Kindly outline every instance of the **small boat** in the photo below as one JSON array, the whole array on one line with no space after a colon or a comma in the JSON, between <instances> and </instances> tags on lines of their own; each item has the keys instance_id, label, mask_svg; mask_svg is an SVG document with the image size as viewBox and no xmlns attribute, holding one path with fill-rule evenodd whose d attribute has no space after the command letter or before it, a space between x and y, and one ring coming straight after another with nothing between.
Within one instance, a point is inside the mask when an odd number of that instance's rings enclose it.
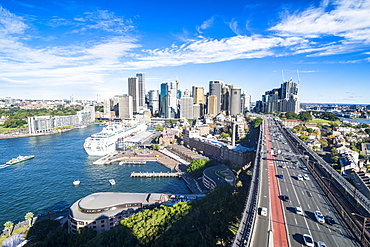
<instances>
[{"instance_id":1,"label":"small boat","mask_svg":"<svg viewBox=\"0 0 370 247\"><path fill-rule=\"evenodd\" d=\"M73 180L73 185L78 186L76 185L80 185L80 181L79 180L75 180L74 182Z\"/></svg>"},{"instance_id":2,"label":"small boat","mask_svg":"<svg viewBox=\"0 0 370 247\"><path fill-rule=\"evenodd\" d=\"M6 165L13 165L24 161L29 160L34 158L34 155L31 155L27 156L19 156L16 158L11 159L10 161L6 162Z\"/></svg>"},{"instance_id":3,"label":"small boat","mask_svg":"<svg viewBox=\"0 0 370 247\"><path fill-rule=\"evenodd\" d=\"M109 183L112 185L115 185L116 183L114 179L109 179Z\"/></svg>"}]
</instances>

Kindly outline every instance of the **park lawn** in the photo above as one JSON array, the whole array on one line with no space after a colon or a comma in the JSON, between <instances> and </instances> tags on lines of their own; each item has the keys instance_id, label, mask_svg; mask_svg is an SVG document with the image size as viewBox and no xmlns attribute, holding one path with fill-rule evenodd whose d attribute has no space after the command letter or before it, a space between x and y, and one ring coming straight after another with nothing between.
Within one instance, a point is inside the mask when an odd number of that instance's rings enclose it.
<instances>
[{"instance_id":1,"label":"park lawn","mask_svg":"<svg viewBox=\"0 0 370 247\"><path fill-rule=\"evenodd\" d=\"M310 123L336 123L340 124L342 122L338 121L333 121L321 119L315 119L307 121Z\"/></svg>"},{"instance_id":2,"label":"park lawn","mask_svg":"<svg viewBox=\"0 0 370 247\"><path fill-rule=\"evenodd\" d=\"M29 227L27 226L23 227L21 227L13 231L12 234L13 235L21 233L23 231ZM7 239L7 237L3 236L5 237L0 237L0 243L2 244L3 241Z\"/></svg>"}]
</instances>

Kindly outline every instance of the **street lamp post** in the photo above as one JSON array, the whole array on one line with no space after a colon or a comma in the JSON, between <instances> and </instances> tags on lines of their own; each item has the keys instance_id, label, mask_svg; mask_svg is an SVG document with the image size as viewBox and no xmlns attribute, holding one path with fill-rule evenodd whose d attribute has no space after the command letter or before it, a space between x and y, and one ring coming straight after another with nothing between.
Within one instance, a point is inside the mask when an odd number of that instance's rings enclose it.
<instances>
[{"instance_id":1,"label":"street lamp post","mask_svg":"<svg viewBox=\"0 0 370 247\"><path fill-rule=\"evenodd\" d=\"M362 218L363 218L363 224L361 238L361 242L362 242L364 237L366 224L366 221L370 219L369 217L367 217L360 215L356 213L352 213L350 214L358 216Z\"/></svg>"}]
</instances>

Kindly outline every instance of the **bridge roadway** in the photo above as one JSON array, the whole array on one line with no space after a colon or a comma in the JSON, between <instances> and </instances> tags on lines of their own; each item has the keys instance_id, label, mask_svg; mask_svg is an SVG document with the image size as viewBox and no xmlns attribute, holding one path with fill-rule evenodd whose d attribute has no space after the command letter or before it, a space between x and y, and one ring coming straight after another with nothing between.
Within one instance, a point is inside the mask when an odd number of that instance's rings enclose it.
<instances>
[{"instance_id":1,"label":"bridge roadway","mask_svg":"<svg viewBox=\"0 0 370 247\"><path fill-rule=\"evenodd\" d=\"M304 246L303 238L303 234L307 234L311 235L314 241L323 241L328 246L361 246L347 226L340 215L327 198L308 170L302 169L303 164L292 151L287 141L275 124L273 120L269 118L266 123L267 131L262 143L261 153L262 158L260 184L260 191L258 203L258 207L266 207L268 212L267 216L261 216L259 210L251 236L250 246L293 246L291 247ZM318 223L314 215L317 210L321 212L325 215L331 215L337 224L332 226L325 223ZM280 200L276 200L277 193L280 195L288 195L290 199L289 203ZM306 174L311 180L298 181L297 176ZM295 207L302 207L303 215L299 215L295 213ZM283 180L274 175L284 175ZM274 188L274 184L278 184L278 188ZM283 243L285 238L288 244ZM284 217L276 217L276 215L281 215ZM270 155L273 149L274 155ZM282 227L286 231L281 231Z\"/></svg>"}]
</instances>

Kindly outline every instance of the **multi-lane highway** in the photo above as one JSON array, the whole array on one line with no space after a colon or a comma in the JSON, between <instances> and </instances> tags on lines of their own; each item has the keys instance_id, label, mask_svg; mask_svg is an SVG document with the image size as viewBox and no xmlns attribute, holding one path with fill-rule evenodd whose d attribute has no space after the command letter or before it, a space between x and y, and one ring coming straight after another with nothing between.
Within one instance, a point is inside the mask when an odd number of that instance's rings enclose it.
<instances>
[{"instance_id":1,"label":"multi-lane highway","mask_svg":"<svg viewBox=\"0 0 370 247\"><path fill-rule=\"evenodd\" d=\"M340 215L332 205L319 186L301 161L300 156L295 155L288 142L275 124L274 119L267 119L264 126L265 135L262 142L262 157L259 200L258 205L259 209L251 238L251 246L305 246L303 234L307 234L311 236L316 246L318 241L324 242L328 246L361 246L350 231ZM314 214L315 211L320 211L324 216L328 215L332 216L336 224L332 225L325 223L319 223ZM261 207L267 208L267 216L261 215ZM297 214L295 207L300 207L302 210L302 214ZM288 201L283 201L281 195L285 195L289 197Z\"/></svg>"}]
</instances>

